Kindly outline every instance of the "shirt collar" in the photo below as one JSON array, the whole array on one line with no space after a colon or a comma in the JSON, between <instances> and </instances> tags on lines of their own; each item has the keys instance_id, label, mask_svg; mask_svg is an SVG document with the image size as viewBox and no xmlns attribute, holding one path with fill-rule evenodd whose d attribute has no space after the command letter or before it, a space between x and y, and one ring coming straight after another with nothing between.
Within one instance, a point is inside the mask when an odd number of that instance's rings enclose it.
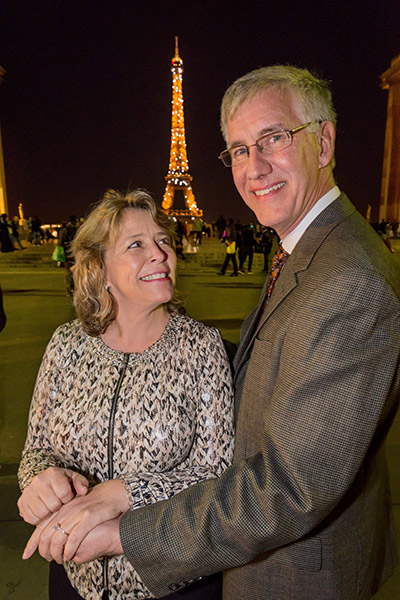
<instances>
[{"instance_id":1,"label":"shirt collar","mask_svg":"<svg viewBox=\"0 0 400 600\"><path fill-rule=\"evenodd\" d=\"M321 197L292 232L291 232L281 240L282 247L290 254L306 230L315 218L330 204L339 197L340 193L341 193L339 187L335 185L332 189L328 191L325 195Z\"/></svg>"}]
</instances>

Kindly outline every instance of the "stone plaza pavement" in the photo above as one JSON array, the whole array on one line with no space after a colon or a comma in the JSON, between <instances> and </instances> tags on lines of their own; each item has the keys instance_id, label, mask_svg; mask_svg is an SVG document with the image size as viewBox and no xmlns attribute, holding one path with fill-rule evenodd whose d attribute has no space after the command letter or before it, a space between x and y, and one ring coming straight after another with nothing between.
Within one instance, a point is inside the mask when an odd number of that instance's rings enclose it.
<instances>
[{"instance_id":1,"label":"stone plaza pavement","mask_svg":"<svg viewBox=\"0 0 400 600\"><path fill-rule=\"evenodd\" d=\"M19 494L16 482L16 471L25 437L29 404L36 375L45 346L57 325L75 317L71 300L65 293L63 270L55 266L50 259L53 247L49 245L31 248L8 255L0 255L0 283L3 290L5 308L8 320L6 327L0 334L0 494L1 501L0 524L0 600L47 600L47 563L36 554L29 561L22 561L21 554L32 529L19 518L16 503ZM183 293L189 315L221 329L222 336L234 342L238 341L240 324L257 301L265 276L262 270L262 255L256 255L252 276L247 274L233 278L229 277L230 266L225 277L216 277L224 257L224 248L213 239L202 245L198 254L179 261L178 289ZM395 517L400 535L400 414L390 433L387 446ZM400 567L374 600L400 600ZM395 257L400 261L400 239L393 244L397 251Z\"/></svg>"}]
</instances>

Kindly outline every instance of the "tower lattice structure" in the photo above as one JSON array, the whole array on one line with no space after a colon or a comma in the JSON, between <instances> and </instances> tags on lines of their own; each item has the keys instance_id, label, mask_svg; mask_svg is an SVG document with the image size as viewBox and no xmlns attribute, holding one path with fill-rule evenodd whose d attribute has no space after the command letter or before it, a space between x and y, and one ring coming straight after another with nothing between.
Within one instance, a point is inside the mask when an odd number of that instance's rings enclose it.
<instances>
[{"instance_id":1,"label":"tower lattice structure","mask_svg":"<svg viewBox=\"0 0 400 600\"><path fill-rule=\"evenodd\" d=\"M193 178L189 172L185 134L182 82L183 68L183 62L179 55L178 44L178 37L175 37L175 55L172 60L171 73L172 71L172 105L171 136L170 157L168 174L165 177L167 182L163 198L162 207L167 214L181 217L190 216L202 216L202 210L198 209L193 192L191 184ZM183 193L186 209L173 209L174 198L176 190Z\"/></svg>"}]
</instances>

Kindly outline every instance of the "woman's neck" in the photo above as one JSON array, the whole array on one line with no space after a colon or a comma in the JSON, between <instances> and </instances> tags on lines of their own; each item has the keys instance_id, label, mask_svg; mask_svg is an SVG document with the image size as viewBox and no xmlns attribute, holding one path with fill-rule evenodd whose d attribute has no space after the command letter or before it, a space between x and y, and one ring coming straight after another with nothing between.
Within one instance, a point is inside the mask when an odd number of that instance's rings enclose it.
<instances>
[{"instance_id":1,"label":"woman's neck","mask_svg":"<svg viewBox=\"0 0 400 600\"><path fill-rule=\"evenodd\" d=\"M100 336L102 340L106 345L115 350L126 353L137 352L143 352L160 338L164 330L169 319L169 314L162 306L149 313L138 315L118 315L116 319L110 324L105 333Z\"/></svg>"}]
</instances>

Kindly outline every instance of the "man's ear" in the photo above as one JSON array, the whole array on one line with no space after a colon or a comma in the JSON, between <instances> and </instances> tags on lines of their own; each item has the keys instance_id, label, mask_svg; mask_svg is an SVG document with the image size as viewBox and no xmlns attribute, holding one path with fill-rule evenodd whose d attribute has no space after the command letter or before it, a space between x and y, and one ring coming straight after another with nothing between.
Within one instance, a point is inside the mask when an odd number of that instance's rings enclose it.
<instances>
[{"instance_id":1,"label":"man's ear","mask_svg":"<svg viewBox=\"0 0 400 600\"><path fill-rule=\"evenodd\" d=\"M319 136L319 167L322 168L328 165L331 161L334 155L335 145L335 130L332 122L328 121L323 121L321 125Z\"/></svg>"}]
</instances>

